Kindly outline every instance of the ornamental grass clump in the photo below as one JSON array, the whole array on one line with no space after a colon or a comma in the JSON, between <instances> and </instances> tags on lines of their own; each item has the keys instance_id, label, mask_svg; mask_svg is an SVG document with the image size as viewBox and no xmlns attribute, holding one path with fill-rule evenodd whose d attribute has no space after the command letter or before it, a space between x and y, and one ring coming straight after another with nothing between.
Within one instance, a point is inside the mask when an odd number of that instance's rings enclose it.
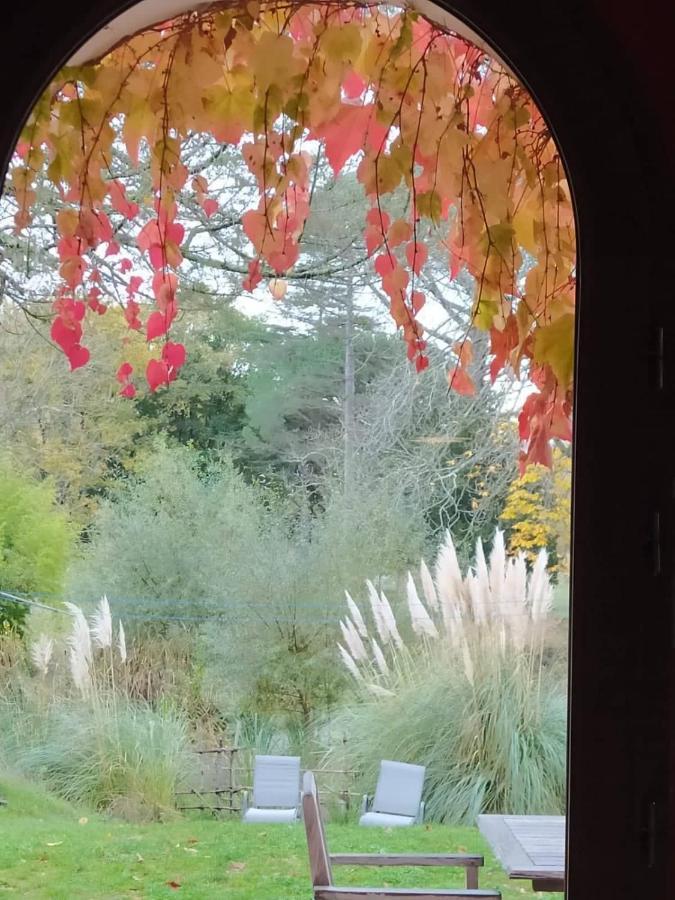
<instances>
[{"instance_id":1,"label":"ornamental grass clump","mask_svg":"<svg viewBox=\"0 0 675 900\"><path fill-rule=\"evenodd\" d=\"M407 627L400 620L393 629L391 605L371 583L367 586L372 625L353 598L347 597L349 616L340 624L344 639L339 653L355 680L358 701L338 717L334 724L342 731L350 767L360 768L371 783L383 757L425 764L427 813L431 819L453 823L473 823L480 812L529 813L562 813L565 798L566 704L564 676L547 658L547 635L553 623L550 615L552 591L546 567L547 557L542 550L529 573L524 556L508 557L501 532L497 532L488 561L479 541L474 566L463 576L449 533L437 555L433 576L424 562L420 566L420 590L410 572L406 583Z\"/></svg>"},{"instance_id":2,"label":"ornamental grass clump","mask_svg":"<svg viewBox=\"0 0 675 900\"><path fill-rule=\"evenodd\" d=\"M123 623L114 623L108 600L104 595L89 620L76 604L67 604L72 623L60 655L55 640L41 634L28 651L35 673L35 691L24 690L19 697L4 700L0 706L0 755L15 761L14 766L23 775L43 780L55 793L70 801L114 813L136 821L154 820L173 814L176 785L192 768L187 716L165 705L157 707L136 698L128 671L129 657ZM66 657L68 666L58 668L57 656Z\"/></svg>"},{"instance_id":3,"label":"ornamental grass clump","mask_svg":"<svg viewBox=\"0 0 675 900\"><path fill-rule=\"evenodd\" d=\"M136 820L160 819L173 812L176 783L185 772L188 757L189 739L185 720L176 713L168 711L156 712L149 705L108 698L94 706L71 702L55 707L49 712L41 741L27 751L21 767L26 774L38 775L58 794L68 800L99 809L106 809Z\"/></svg>"}]
</instances>

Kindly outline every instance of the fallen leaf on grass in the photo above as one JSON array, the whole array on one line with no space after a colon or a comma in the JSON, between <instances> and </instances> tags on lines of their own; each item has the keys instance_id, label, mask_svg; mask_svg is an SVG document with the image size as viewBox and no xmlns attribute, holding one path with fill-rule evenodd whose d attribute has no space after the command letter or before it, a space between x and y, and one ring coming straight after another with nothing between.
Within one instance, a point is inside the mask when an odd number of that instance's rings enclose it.
<instances>
[{"instance_id":1,"label":"fallen leaf on grass","mask_svg":"<svg viewBox=\"0 0 675 900\"><path fill-rule=\"evenodd\" d=\"M191 838L188 838L186 843L189 844L194 844L199 843L199 840L198 839L194 837L189 837Z\"/></svg>"},{"instance_id":2,"label":"fallen leaf on grass","mask_svg":"<svg viewBox=\"0 0 675 900\"><path fill-rule=\"evenodd\" d=\"M166 884L170 887L175 890L179 889L181 886L181 884L175 881L167 881Z\"/></svg>"},{"instance_id":3,"label":"fallen leaf on grass","mask_svg":"<svg viewBox=\"0 0 675 900\"><path fill-rule=\"evenodd\" d=\"M78 824L82 825L86 825L88 822L88 818L86 817L82 817L78 820Z\"/></svg>"},{"instance_id":4,"label":"fallen leaf on grass","mask_svg":"<svg viewBox=\"0 0 675 900\"><path fill-rule=\"evenodd\" d=\"M231 862L228 868L228 871L238 872L239 871L243 871L246 867L246 862Z\"/></svg>"},{"instance_id":5,"label":"fallen leaf on grass","mask_svg":"<svg viewBox=\"0 0 675 900\"><path fill-rule=\"evenodd\" d=\"M184 847L183 849L187 852L193 853L196 854L198 853L198 850L194 848L190 847Z\"/></svg>"},{"instance_id":6,"label":"fallen leaf on grass","mask_svg":"<svg viewBox=\"0 0 675 900\"><path fill-rule=\"evenodd\" d=\"M136 856L137 862L142 862L144 861L144 857L139 853L137 853Z\"/></svg>"},{"instance_id":7,"label":"fallen leaf on grass","mask_svg":"<svg viewBox=\"0 0 675 900\"><path fill-rule=\"evenodd\" d=\"M48 842L45 844L49 847L54 847L63 844L63 841L58 841L56 842Z\"/></svg>"}]
</instances>

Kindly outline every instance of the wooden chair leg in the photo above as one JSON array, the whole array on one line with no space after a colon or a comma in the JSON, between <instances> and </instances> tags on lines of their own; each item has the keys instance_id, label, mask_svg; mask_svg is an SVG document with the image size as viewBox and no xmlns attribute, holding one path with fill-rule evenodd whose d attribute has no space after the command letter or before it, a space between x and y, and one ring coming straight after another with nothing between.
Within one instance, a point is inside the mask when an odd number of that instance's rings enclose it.
<instances>
[{"instance_id":1,"label":"wooden chair leg","mask_svg":"<svg viewBox=\"0 0 675 900\"><path fill-rule=\"evenodd\" d=\"M469 866L466 870L466 885L467 889L478 889L479 885L479 881L478 866Z\"/></svg>"}]
</instances>

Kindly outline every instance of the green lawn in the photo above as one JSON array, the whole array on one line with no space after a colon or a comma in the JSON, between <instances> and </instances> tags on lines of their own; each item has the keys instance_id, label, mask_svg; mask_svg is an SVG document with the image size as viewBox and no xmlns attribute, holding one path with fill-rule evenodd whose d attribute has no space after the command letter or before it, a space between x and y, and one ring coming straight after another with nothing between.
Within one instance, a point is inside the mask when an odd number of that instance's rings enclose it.
<instances>
[{"instance_id":1,"label":"green lawn","mask_svg":"<svg viewBox=\"0 0 675 900\"><path fill-rule=\"evenodd\" d=\"M52 900L74 900L78 898L226 898L230 900L307 900L311 897L303 826L244 826L235 820L180 819L168 824L131 825L80 811L25 785L0 779L0 793L10 804L0 808L0 894ZM562 895L532 894L528 884L509 883L474 828L446 828L435 825L392 831L361 829L356 826L335 824L328 827L328 839L331 851L479 851L486 855L486 865L481 874L481 885L502 889L504 900L526 897L554 898ZM462 874L437 870L390 870L339 868L339 882L352 885L451 886L462 884Z\"/></svg>"}]
</instances>

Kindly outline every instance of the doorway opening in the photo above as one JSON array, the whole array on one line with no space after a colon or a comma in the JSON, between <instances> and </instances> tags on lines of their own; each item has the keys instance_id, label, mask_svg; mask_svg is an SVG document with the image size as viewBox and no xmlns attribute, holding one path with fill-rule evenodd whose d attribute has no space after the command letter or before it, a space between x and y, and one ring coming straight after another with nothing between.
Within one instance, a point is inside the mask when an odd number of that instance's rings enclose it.
<instances>
[{"instance_id":1,"label":"doorway opening","mask_svg":"<svg viewBox=\"0 0 675 900\"><path fill-rule=\"evenodd\" d=\"M122 691L132 710L168 699L182 711L167 729L173 741L183 725L205 743L219 733L248 750L319 755L325 772L347 780L333 785L336 815L346 816L385 752L427 768L426 807L430 820L471 827L479 813L562 814L565 794L566 652L566 570L569 564L569 452L574 351L576 248L572 199L559 151L536 103L504 64L467 38L415 10L328 4L219 6L187 11L93 39L54 80L29 117L10 168L3 215L14 227L2 265L7 289L3 362L16 388L5 419L18 455L37 460L24 479L49 477L77 541L67 580L3 585L20 656L27 609L75 602L69 666L61 665L58 689L89 714ZM55 647L49 630L33 644L34 681L44 692ZM94 647L86 644L83 607L105 591L108 599L92 610ZM447 698L445 731L432 747L443 699ZM122 793L100 801L114 807L136 802Z\"/></svg>"}]
</instances>

